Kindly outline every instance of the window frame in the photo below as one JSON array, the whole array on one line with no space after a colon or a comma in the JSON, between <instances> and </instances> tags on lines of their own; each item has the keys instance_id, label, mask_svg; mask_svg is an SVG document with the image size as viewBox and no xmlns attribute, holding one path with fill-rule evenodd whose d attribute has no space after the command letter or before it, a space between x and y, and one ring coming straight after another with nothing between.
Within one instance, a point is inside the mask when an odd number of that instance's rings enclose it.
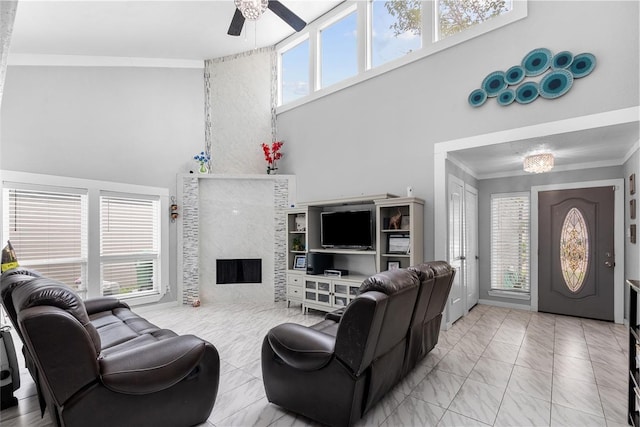
<instances>
[{"instance_id":1,"label":"window frame","mask_svg":"<svg viewBox=\"0 0 640 427\"><path fill-rule=\"evenodd\" d=\"M374 24L373 5L374 0L366 0L366 21L365 25L366 29L366 65L365 70L374 70L382 67L389 66L386 64L392 64L390 69L396 68L399 66L393 66L396 61L400 61L410 53L398 57L382 63L376 66L373 65L373 50L374 46L373 39L373 28ZM424 48L425 38L425 31L429 28L426 24L425 16L431 16L431 14L427 14L426 8L424 6L425 2L423 1L423 6L421 10L421 47L410 52L416 52L420 51Z\"/></svg>"},{"instance_id":2,"label":"window frame","mask_svg":"<svg viewBox=\"0 0 640 427\"><path fill-rule=\"evenodd\" d=\"M88 225L87 246L86 281L87 282L85 298L92 298L101 297L101 271L100 196L106 194L119 194L131 197L150 198L155 198L159 200L159 206L158 210L159 220L158 291L141 295L117 295L118 299L124 300L132 306L157 302L169 291L169 214L163 216L163 212L169 212L169 190L164 188L95 180L2 170L0 174L0 187L3 191L14 186L25 187L47 191L62 191L67 190L71 192L86 191L88 208L86 221ZM5 241L3 224L0 240ZM0 206L0 213L4 219L4 206Z\"/></svg>"},{"instance_id":3,"label":"window frame","mask_svg":"<svg viewBox=\"0 0 640 427\"><path fill-rule=\"evenodd\" d=\"M38 194L37 200L44 201L48 204L51 200L62 199L72 200L74 196L78 198L79 204L75 212L69 212L72 205L63 205L67 216L72 213L72 217L79 219L79 230L75 233L67 233L64 240L72 238L80 244L79 256L48 257L37 259L29 259L28 254L22 254L18 260L23 265L27 264L34 269L41 271L52 266L76 266L80 271L72 276L78 276L81 280L74 289L80 296L85 296L87 292L85 287L88 258L88 225L87 221L88 215L88 194L86 189L64 188L52 186L35 185L13 182L2 190L2 205L6 207L3 212L2 223L2 233L4 233L11 227L12 209L12 202L5 199L6 195L10 198L17 192L20 198L27 197L26 203L34 204L28 201L27 193ZM57 216L54 209L53 214L36 212L27 216L33 220L40 215L44 218L56 220ZM14 248L19 247L20 239L12 239ZM48 227L46 233L47 240L52 230ZM30 226L19 233L29 233ZM57 230L53 230L53 235L57 234ZM24 201L17 199L20 203ZM61 204L56 204L59 208Z\"/></svg>"},{"instance_id":4,"label":"window frame","mask_svg":"<svg viewBox=\"0 0 640 427\"><path fill-rule=\"evenodd\" d=\"M310 93L286 104L282 104L282 98L279 94L276 109L276 115L385 73L459 44L527 17L529 0L513 0L512 10L507 13L470 27L460 32L439 40L436 39L437 0L422 1L422 47L376 67L371 66L371 40L372 34L371 1L348 1L342 3L306 26L301 32L296 33L276 44L278 93L281 92L281 54L307 37L310 42L310 58L309 62L310 82ZM320 45L319 41L320 31L353 11L357 12L357 36L358 74L324 88L320 87Z\"/></svg>"},{"instance_id":5,"label":"window frame","mask_svg":"<svg viewBox=\"0 0 640 427\"><path fill-rule=\"evenodd\" d=\"M104 266L123 263L156 261L158 266L161 267L161 250L160 235L161 220L160 197L156 195L123 193L116 193L108 191L100 191L100 239L101 249L100 253L101 277L101 285L104 285ZM157 225L156 234L152 237L154 249L150 252L120 253L114 254L104 253L104 247L102 246L104 242L102 225L104 224L103 211L103 201L106 199L115 199L137 201L148 201L158 205L152 210L156 227ZM112 294L118 298L130 298L147 296L157 294L156 288L151 290L137 291L134 295L122 294ZM160 276L159 271L154 271L153 278L153 282L160 284L159 278ZM153 270L160 270L158 268Z\"/></svg>"},{"instance_id":6,"label":"window frame","mask_svg":"<svg viewBox=\"0 0 640 427\"><path fill-rule=\"evenodd\" d=\"M312 72L311 59L312 42L308 34L303 37L297 38L291 43L282 46L277 55L277 88L278 86L277 95L277 105L282 105L283 101L283 93L282 89L284 81L283 80L283 62L282 58L284 54L293 49L294 49L303 43L307 41L309 42L309 47L308 78L309 89L308 94L297 98L285 105L296 102L307 97L314 92L315 84L313 80L314 77Z\"/></svg>"},{"instance_id":7,"label":"window frame","mask_svg":"<svg viewBox=\"0 0 640 427\"><path fill-rule=\"evenodd\" d=\"M518 299L530 299L532 284L531 270L532 266L532 246L531 241L532 237L532 206L531 197L529 192L513 192L509 193L493 193L490 197L490 289L487 293L491 296L506 297ZM494 258L494 231L493 227L494 217L493 201L496 199L512 198L519 197L527 200L528 206L528 215L527 232L528 236L527 249L527 267L528 271L527 278L527 289L515 289L495 286L493 282L494 270L494 264L496 260Z\"/></svg>"},{"instance_id":8,"label":"window frame","mask_svg":"<svg viewBox=\"0 0 640 427\"><path fill-rule=\"evenodd\" d=\"M360 42L362 38L360 35L361 25L361 15L360 8L355 5L350 5L337 13L332 15L330 19L324 20L315 33L316 43L315 55L314 82L314 90L320 90L333 87L340 84L341 82L355 78L361 73L362 67L362 62L360 58ZM322 65L322 33L334 25L346 18L355 12L356 26L356 74L330 84L326 86L322 85L323 72Z\"/></svg>"}]
</instances>

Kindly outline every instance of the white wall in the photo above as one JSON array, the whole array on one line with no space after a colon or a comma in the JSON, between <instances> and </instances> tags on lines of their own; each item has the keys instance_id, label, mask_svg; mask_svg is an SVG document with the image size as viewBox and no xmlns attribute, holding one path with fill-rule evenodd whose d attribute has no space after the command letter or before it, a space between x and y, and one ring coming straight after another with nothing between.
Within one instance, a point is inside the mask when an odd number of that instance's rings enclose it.
<instances>
[{"instance_id":1,"label":"white wall","mask_svg":"<svg viewBox=\"0 0 640 427\"><path fill-rule=\"evenodd\" d=\"M278 137L287 141L286 157L282 164L285 172L296 174L298 181L298 200L311 200L380 192L402 194L407 185L413 185L415 195L426 199L425 220L425 259L433 257L433 143L638 105L638 3L603 1L584 2L530 1L527 18L398 69L278 115ZM516 65L530 49L546 47L553 51L592 52L597 58L597 67L591 75L578 81L569 93L556 100L539 99L531 104L501 107L494 101L474 110L467 103L467 96L490 72Z\"/></svg>"},{"instance_id":2,"label":"white wall","mask_svg":"<svg viewBox=\"0 0 640 427\"><path fill-rule=\"evenodd\" d=\"M271 144L275 135L275 124L272 120L272 107L275 97L275 54L273 49L267 48L213 60L206 61L206 70L209 87L207 98L211 113L211 134L212 172L217 173L247 174L266 173L266 163L264 159L261 143Z\"/></svg>"},{"instance_id":3,"label":"white wall","mask_svg":"<svg viewBox=\"0 0 640 427\"><path fill-rule=\"evenodd\" d=\"M640 279L640 268L639 264L640 256L640 236L636 235L636 244L631 243L628 236L630 224L636 224L637 232L640 232L640 197L640 188L638 180L640 177L640 154L637 149L634 154L630 156L623 166L623 170L625 181L625 275L625 279ZM635 174L636 178L636 192L633 196L629 194L629 178L631 174ZM629 213L629 202L632 198L636 200L636 219L631 220ZM628 305L629 297L628 299L629 291L627 286L625 286L625 319L628 319L628 315L629 309Z\"/></svg>"},{"instance_id":4,"label":"white wall","mask_svg":"<svg viewBox=\"0 0 640 427\"><path fill-rule=\"evenodd\" d=\"M408 184L413 186L415 195L425 199L425 259L433 257L433 143L452 139L638 105L638 2L589 1L585 2L529 1L529 17L483 36L279 115L277 136L286 142L279 172L297 174L298 201L387 192L403 195ZM0 168L12 170L166 187L175 195L176 173L196 168L191 156L204 148L204 89L203 70L185 69L62 67L8 67L0 122ZM546 47L554 51L593 52L599 62L593 74L579 81L569 93L554 101L540 99L529 105L500 107L493 101L476 110L467 105L467 96L489 72L515 65L531 48ZM223 80L229 96L212 118L215 137L213 151L214 168L244 165L248 173L264 167L259 143L270 134L226 136L224 129L252 128L251 119L242 119L243 109L227 110L224 104L239 92L245 100L257 95L246 89L251 72L238 60ZM175 279L176 239L174 227L171 231L171 278Z\"/></svg>"},{"instance_id":5,"label":"white wall","mask_svg":"<svg viewBox=\"0 0 640 427\"><path fill-rule=\"evenodd\" d=\"M37 67L9 66L5 86L0 129L1 169L119 182L168 188L172 195L176 195L176 174L195 168L194 154L201 151L204 145L204 97L202 69L61 67ZM176 300L176 237L175 224L170 225L170 274L172 294L164 299Z\"/></svg>"}]
</instances>

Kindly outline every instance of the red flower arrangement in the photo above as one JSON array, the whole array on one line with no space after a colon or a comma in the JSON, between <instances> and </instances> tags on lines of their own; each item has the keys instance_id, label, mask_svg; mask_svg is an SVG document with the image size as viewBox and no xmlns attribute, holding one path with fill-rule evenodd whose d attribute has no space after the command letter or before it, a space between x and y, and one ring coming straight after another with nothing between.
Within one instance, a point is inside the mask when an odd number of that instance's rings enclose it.
<instances>
[{"instance_id":1,"label":"red flower arrangement","mask_svg":"<svg viewBox=\"0 0 640 427\"><path fill-rule=\"evenodd\" d=\"M262 143L262 148L264 153L265 159L268 164L267 169L267 173L270 174L275 173L277 170L276 161L282 158L282 154L280 150L284 142L279 141L275 141L269 146L268 144Z\"/></svg>"}]
</instances>

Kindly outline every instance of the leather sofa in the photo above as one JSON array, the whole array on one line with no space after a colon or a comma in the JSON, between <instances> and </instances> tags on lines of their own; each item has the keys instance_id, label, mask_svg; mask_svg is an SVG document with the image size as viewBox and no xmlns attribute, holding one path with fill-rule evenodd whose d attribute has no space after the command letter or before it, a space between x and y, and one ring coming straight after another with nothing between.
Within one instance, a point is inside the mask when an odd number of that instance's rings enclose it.
<instances>
[{"instance_id":1,"label":"leather sofa","mask_svg":"<svg viewBox=\"0 0 640 427\"><path fill-rule=\"evenodd\" d=\"M442 314L456 271L444 261L427 263L411 268L382 272L366 279L360 287L358 296L342 311L327 314L324 320L310 327L289 323L278 325L267 333L262 345L262 374L267 397L270 402L324 424L334 426L349 426L357 421L421 361L437 343Z\"/></svg>"},{"instance_id":2,"label":"leather sofa","mask_svg":"<svg viewBox=\"0 0 640 427\"><path fill-rule=\"evenodd\" d=\"M212 410L218 390L220 363L217 349L208 342L191 335L180 336L169 330L159 328L131 311L128 305L114 298L100 298L83 301L72 289L61 283L27 269L14 269L2 273L0 292L3 305L24 345L23 351L27 365L37 387L42 411L47 407L55 424L65 426L188 426L204 423Z\"/></svg>"}]
</instances>

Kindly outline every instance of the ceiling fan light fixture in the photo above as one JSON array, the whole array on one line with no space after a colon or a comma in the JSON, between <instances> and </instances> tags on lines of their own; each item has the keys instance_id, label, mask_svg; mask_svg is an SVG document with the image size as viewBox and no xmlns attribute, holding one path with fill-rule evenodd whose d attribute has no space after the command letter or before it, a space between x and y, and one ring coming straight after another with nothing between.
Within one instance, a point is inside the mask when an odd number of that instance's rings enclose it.
<instances>
[{"instance_id":1,"label":"ceiling fan light fixture","mask_svg":"<svg viewBox=\"0 0 640 427\"><path fill-rule=\"evenodd\" d=\"M253 21L259 19L268 7L269 1L267 0L234 0L235 6L242 14L245 19Z\"/></svg>"},{"instance_id":2,"label":"ceiling fan light fixture","mask_svg":"<svg viewBox=\"0 0 640 427\"><path fill-rule=\"evenodd\" d=\"M542 153L538 154L533 154L525 157L523 164L524 171L532 173L542 173L550 171L554 166L554 158L553 154L549 153Z\"/></svg>"}]
</instances>

